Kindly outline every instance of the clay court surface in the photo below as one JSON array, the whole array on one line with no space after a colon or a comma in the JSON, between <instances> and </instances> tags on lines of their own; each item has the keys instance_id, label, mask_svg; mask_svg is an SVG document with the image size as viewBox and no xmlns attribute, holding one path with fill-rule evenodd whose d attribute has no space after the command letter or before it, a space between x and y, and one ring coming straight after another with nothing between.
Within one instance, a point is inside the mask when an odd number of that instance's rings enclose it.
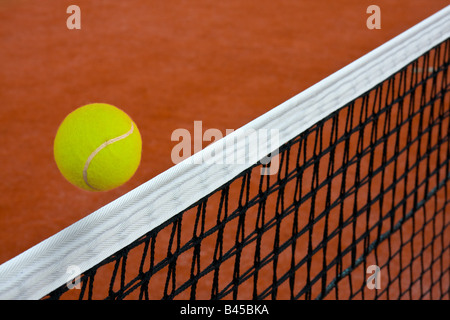
<instances>
[{"instance_id":1,"label":"clay court surface","mask_svg":"<svg viewBox=\"0 0 450 320\"><path fill-rule=\"evenodd\" d=\"M0 264L66 227L172 166L171 151L177 142L170 141L172 132L180 127L192 131L195 119L203 122L203 129L216 128L223 132L227 129L236 129L317 82L446 6L449 1L441 0L363 1L359 0L317 1L304 0L260 1L238 0L215 1L205 0L186 1L174 0L167 1L141 0L116 1L2 0L0 4L0 160ZM120 107L132 117L139 127L143 140L143 156L141 165L136 174L126 185L109 192L92 193L80 190L66 182L59 172L53 159L53 141L57 128L66 115L76 108L92 102L106 102ZM81 8L82 30L68 30L66 26L66 7L75 3ZM381 30L370 30L366 27L367 7L376 3L381 9Z\"/></svg>"}]
</instances>

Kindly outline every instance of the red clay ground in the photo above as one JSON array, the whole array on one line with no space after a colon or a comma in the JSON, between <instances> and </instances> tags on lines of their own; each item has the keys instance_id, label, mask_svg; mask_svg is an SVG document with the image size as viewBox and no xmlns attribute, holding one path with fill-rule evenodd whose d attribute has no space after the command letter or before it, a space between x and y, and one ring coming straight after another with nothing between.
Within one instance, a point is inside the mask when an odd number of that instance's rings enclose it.
<instances>
[{"instance_id":1,"label":"red clay ground","mask_svg":"<svg viewBox=\"0 0 450 320\"><path fill-rule=\"evenodd\" d=\"M0 160L0 264L13 257L172 166L171 151L176 143L171 141L171 133L178 128L193 129L193 120L203 120L203 130L212 127L222 130L237 128L305 89L449 4L447 0L379 0L375 1L349 0L332 1L316 0L248 1L238 0L216 1L201 0L191 1L173 0L169 1L139 0L117 1L5 0L0 3ZM123 109L137 121L143 140L143 159L137 174L124 186L108 193L91 193L79 190L65 181L58 171L53 159L53 139L60 122L73 109L90 102L107 102ZM66 8L71 4L80 5L82 12L82 30L66 29ZM382 30L366 29L367 8L371 3L381 6Z\"/></svg>"}]
</instances>

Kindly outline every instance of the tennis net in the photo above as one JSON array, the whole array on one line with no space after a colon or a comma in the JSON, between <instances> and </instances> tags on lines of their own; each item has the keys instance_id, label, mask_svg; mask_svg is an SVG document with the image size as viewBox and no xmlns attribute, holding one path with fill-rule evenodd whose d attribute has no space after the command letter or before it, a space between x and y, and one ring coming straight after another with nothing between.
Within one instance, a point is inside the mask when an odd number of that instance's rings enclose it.
<instances>
[{"instance_id":1,"label":"tennis net","mask_svg":"<svg viewBox=\"0 0 450 320\"><path fill-rule=\"evenodd\" d=\"M163 174L0 267L1 296L52 299L394 299L450 299L450 275L450 103L449 82L450 44L448 23L449 7L428 19L224 139L222 146L249 128L279 130L280 146L267 148L271 151L269 163L239 164L196 163L195 158L207 154L222 157L215 143Z\"/></svg>"}]
</instances>

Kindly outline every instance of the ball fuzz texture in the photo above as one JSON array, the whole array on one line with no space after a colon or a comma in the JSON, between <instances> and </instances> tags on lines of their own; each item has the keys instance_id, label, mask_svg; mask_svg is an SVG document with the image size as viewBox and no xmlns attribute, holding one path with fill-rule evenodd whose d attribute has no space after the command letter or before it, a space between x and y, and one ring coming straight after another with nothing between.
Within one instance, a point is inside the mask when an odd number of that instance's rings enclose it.
<instances>
[{"instance_id":1,"label":"ball fuzz texture","mask_svg":"<svg viewBox=\"0 0 450 320\"><path fill-rule=\"evenodd\" d=\"M64 177L75 186L90 191L107 191L122 185L132 177L140 164L142 144L140 133L137 126L126 113L114 106L102 103L95 103L80 107L69 114L62 122L57 132L54 142L54 156L57 166Z\"/></svg>"}]
</instances>

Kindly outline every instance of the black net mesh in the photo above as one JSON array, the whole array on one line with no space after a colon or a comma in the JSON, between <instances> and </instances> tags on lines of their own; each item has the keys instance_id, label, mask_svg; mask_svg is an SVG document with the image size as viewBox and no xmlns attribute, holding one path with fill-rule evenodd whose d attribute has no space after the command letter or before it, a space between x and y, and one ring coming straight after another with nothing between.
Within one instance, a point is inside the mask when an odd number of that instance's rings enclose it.
<instances>
[{"instance_id":1,"label":"black net mesh","mask_svg":"<svg viewBox=\"0 0 450 320\"><path fill-rule=\"evenodd\" d=\"M281 147L277 156L278 172L274 175L262 175L260 163L235 177L216 191L83 274L77 282L63 285L43 299L344 299L449 299L450 273L450 163L450 100L448 74L450 55L450 41L447 40L361 96L316 124Z\"/></svg>"}]
</instances>

